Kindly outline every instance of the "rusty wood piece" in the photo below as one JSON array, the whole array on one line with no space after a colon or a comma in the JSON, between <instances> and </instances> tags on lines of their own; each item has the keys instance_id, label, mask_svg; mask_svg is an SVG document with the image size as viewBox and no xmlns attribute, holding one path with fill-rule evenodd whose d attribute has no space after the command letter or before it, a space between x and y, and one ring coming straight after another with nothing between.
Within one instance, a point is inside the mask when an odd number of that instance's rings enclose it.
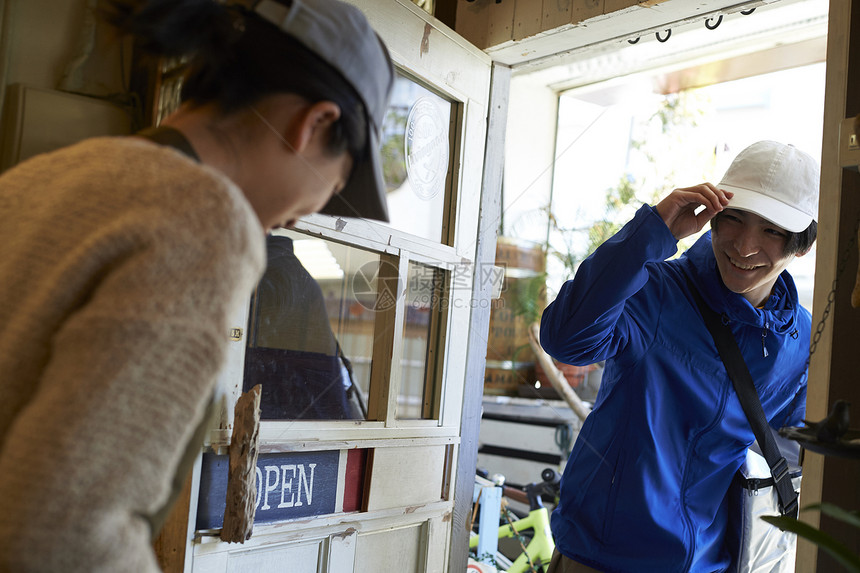
<instances>
[{"instance_id":1,"label":"rusty wood piece","mask_svg":"<svg viewBox=\"0 0 860 573\"><path fill-rule=\"evenodd\" d=\"M261 385L259 383L239 398L235 407L234 425L230 449L229 469L224 520L220 537L222 541L233 543L243 543L252 536L256 497L256 468L258 453Z\"/></svg>"},{"instance_id":2,"label":"rusty wood piece","mask_svg":"<svg viewBox=\"0 0 860 573\"><path fill-rule=\"evenodd\" d=\"M160 569L165 573L181 573L184 568L188 534L188 523L192 484L192 474L189 473L182 491L171 511L168 518L157 537L153 542L153 546Z\"/></svg>"},{"instance_id":3,"label":"rusty wood piece","mask_svg":"<svg viewBox=\"0 0 860 573\"><path fill-rule=\"evenodd\" d=\"M553 387L564 399L572 410L580 419L584 421L591 410L573 391L562 373L554 364L551 357L544 351L540 344L539 337L539 323L533 323L529 329L529 342L536 356L537 360L544 370Z\"/></svg>"}]
</instances>

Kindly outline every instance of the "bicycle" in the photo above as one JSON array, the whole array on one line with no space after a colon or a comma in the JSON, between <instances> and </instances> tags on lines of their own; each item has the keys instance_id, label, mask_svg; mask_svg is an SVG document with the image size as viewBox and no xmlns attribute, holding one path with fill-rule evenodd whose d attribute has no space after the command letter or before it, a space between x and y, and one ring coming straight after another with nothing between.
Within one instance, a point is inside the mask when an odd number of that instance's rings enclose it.
<instances>
[{"instance_id":1,"label":"bicycle","mask_svg":"<svg viewBox=\"0 0 860 573\"><path fill-rule=\"evenodd\" d=\"M516 537L520 544L522 551L512 563L502 554L498 552L490 558L494 565L509 565L504 569L508 573L523 573L530 572L539 573L549 565L555 546L550 529L548 509L543 504L542 496L549 496L553 499L557 499L561 475L553 468L546 468L541 473L542 481L525 486L524 490L502 485L504 497L528 504L529 513L517 519L511 519L511 513L518 513L504 505L501 512L505 522L498 528L497 533L499 539ZM470 537L470 551L474 551L478 546L480 534ZM479 560L488 556L475 556Z\"/></svg>"}]
</instances>

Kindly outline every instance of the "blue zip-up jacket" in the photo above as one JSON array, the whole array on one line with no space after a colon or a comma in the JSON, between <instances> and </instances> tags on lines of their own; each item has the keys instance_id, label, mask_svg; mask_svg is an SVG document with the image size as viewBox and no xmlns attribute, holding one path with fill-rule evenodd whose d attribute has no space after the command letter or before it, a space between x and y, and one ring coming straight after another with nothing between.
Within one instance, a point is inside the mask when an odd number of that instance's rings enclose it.
<instances>
[{"instance_id":1,"label":"blue zip-up jacket","mask_svg":"<svg viewBox=\"0 0 860 573\"><path fill-rule=\"evenodd\" d=\"M794 281L783 271L763 309L757 309L722 284L708 232L679 259L665 261L676 252L676 240L653 207L644 206L628 224L581 265L574 279L564 284L556 300L543 312L540 341L549 354L562 362L583 365L605 360L606 366L594 408L583 425L563 475L560 503L552 515L552 529L559 552L574 560L609 572L712 572L725 570L731 561L723 543L727 527L726 492L754 437L733 387L688 287L688 276L710 306L728 320L751 373L771 426L799 425L805 408L807 363L811 326L811 315L799 305Z\"/></svg>"}]
</instances>

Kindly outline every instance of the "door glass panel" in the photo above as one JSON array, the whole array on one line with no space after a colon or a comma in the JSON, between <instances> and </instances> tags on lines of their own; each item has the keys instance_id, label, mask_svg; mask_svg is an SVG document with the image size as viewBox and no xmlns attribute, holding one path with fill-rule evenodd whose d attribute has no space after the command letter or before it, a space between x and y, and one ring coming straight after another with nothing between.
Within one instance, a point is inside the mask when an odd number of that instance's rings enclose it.
<instances>
[{"instance_id":1,"label":"door glass panel","mask_svg":"<svg viewBox=\"0 0 860 573\"><path fill-rule=\"evenodd\" d=\"M362 276L361 268L378 268L380 258L378 254L280 228L267 237L268 267L253 296L249 321L243 385L245 391L257 384L262 384L261 418L265 420L365 419L367 398L369 389L375 315L376 287L373 280L362 282L359 288L354 288L353 277Z\"/></svg>"},{"instance_id":2,"label":"door glass panel","mask_svg":"<svg viewBox=\"0 0 860 573\"><path fill-rule=\"evenodd\" d=\"M381 149L391 227L435 241L442 240L443 219L445 200L445 185L450 163L450 137L451 103L406 77L398 74L393 90L392 101L383 123Z\"/></svg>"},{"instance_id":3,"label":"door glass panel","mask_svg":"<svg viewBox=\"0 0 860 573\"><path fill-rule=\"evenodd\" d=\"M436 341L442 309L446 306L442 302L443 286L447 276L446 271L430 266L410 262L408 272L406 291L406 312L404 320L400 389L397 407L397 419L427 419L435 417L436 388L434 371L436 363Z\"/></svg>"}]
</instances>

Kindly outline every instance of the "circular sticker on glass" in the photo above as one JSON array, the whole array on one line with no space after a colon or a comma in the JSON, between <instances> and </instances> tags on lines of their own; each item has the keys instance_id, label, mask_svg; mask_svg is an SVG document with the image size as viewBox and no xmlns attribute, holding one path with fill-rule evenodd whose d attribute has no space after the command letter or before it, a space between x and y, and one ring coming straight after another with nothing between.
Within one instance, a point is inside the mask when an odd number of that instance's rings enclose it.
<instances>
[{"instance_id":1,"label":"circular sticker on glass","mask_svg":"<svg viewBox=\"0 0 860 573\"><path fill-rule=\"evenodd\" d=\"M435 102L429 98L423 97L417 100L410 110L407 121L405 143L406 170L408 179L415 194L425 200L433 199L442 191L446 177L448 165L448 135L447 126Z\"/></svg>"},{"instance_id":2,"label":"circular sticker on glass","mask_svg":"<svg viewBox=\"0 0 860 573\"><path fill-rule=\"evenodd\" d=\"M384 261L373 261L363 264L356 272L351 279L352 294L355 300L364 308L371 311L385 311L394 307L402 293L398 291L398 270L396 266Z\"/></svg>"}]
</instances>

